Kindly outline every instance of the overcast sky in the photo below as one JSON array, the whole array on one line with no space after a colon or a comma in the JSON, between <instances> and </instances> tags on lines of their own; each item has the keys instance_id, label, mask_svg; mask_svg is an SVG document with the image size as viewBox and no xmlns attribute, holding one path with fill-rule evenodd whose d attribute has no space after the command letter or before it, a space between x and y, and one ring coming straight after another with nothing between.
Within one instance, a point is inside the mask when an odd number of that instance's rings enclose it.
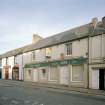
<instances>
[{"instance_id":1,"label":"overcast sky","mask_svg":"<svg viewBox=\"0 0 105 105\"><path fill-rule=\"evenodd\" d=\"M39 34L40 36L45 37L50 36L63 31L73 28L80 25L85 24L91 21L91 18L96 17L100 18L98 19L100 20L104 15L105 17L105 0L0 0L0 54L12 49L20 47L25 45L31 43L32 38L32 34L35 33Z\"/></svg>"}]
</instances>

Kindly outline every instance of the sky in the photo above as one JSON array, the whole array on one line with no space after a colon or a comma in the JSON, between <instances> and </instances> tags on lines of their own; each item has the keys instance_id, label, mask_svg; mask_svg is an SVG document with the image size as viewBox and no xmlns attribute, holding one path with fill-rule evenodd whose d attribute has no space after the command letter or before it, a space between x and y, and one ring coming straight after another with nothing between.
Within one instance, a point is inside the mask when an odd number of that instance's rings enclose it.
<instances>
[{"instance_id":1,"label":"sky","mask_svg":"<svg viewBox=\"0 0 105 105\"><path fill-rule=\"evenodd\" d=\"M44 38L50 36L78 26L91 22L91 19L97 16L100 21L102 17L105 16L105 0L0 0L0 54L1 54L13 49L18 48L31 43L32 41L32 36L34 33L39 35Z\"/></svg>"}]
</instances>

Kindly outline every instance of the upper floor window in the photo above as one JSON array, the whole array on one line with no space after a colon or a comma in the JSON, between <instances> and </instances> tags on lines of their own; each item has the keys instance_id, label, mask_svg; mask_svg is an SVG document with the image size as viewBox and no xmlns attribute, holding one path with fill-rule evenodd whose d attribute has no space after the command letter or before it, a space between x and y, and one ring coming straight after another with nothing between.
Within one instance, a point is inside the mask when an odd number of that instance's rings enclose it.
<instances>
[{"instance_id":1,"label":"upper floor window","mask_svg":"<svg viewBox=\"0 0 105 105\"><path fill-rule=\"evenodd\" d=\"M67 43L66 46L66 55L72 55L72 43Z\"/></svg>"},{"instance_id":2,"label":"upper floor window","mask_svg":"<svg viewBox=\"0 0 105 105\"><path fill-rule=\"evenodd\" d=\"M6 59L6 65L10 64L9 63L9 59L7 57Z\"/></svg>"},{"instance_id":3,"label":"upper floor window","mask_svg":"<svg viewBox=\"0 0 105 105\"><path fill-rule=\"evenodd\" d=\"M51 57L52 49L50 48L46 48L46 57Z\"/></svg>"},{"instance_id":4,"label":"upper floor window","mask_svg":"<svg viewBox=\"0 0 105 105\"><path fill-rule=\"evenodd\" d=\"M35 51L32 51L32 60L35 60Z\"/></svg>"}]
</instances>

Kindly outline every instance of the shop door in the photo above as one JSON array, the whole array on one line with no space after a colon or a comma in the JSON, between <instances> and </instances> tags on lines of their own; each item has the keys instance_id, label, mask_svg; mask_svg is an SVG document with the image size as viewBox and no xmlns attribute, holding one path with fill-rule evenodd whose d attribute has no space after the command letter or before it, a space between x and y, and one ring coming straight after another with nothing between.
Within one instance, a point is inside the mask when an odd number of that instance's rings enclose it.
<instances>
[{"instance_id":1,"label":"shop door","mask_svg":"<svg viewBox=\"0 0 105 105\"><path fill-rule=\"evenodd\" d=\"M32 80L33 82L37 82L38 80L38 70L37 69L33 69L32 74Z\"/></svg>"},{"instance_id":2,"label":"shop door","mask_svg":"<svg viewBox=\"0 0 105 105\"><path fill-rule=\"evenodd\" d=\"M69 71L67 67L65 66L64 66L60 68L60 84L68 85L69 83Z\"/></svg>"},{"instance_id":3,"label":"shop door","mask_svg":"<svg viewBox=\"0 0 105 105\"><path fill-rule=\"evenodd\" d=\"M105 90L105 69L100 69L99 72L99 89L101 90Z\"/></svg>"},{"instance_id":4,"label":"shop door","mask_svg":"<svg viewBox=\"0 0 105 105\"><path fill-rule=\"evenodd\" d=\"M5 79L8 79L9 77L9 69L6 68L5 71Z\"/></svg>"}]
</instances>

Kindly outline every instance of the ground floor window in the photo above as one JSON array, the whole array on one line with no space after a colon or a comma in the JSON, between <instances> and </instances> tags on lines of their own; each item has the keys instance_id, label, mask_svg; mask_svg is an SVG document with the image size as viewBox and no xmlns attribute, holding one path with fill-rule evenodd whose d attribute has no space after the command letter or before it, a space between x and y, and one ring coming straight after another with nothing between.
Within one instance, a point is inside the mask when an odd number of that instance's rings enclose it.
<instances>
[{"instance_id":1,"label":"ground floor window","mask_svg":"<svg viewBox=\"0 0 105 105\"><path fill-rule=\"evenodd\" d=\"M47 69L46 68L42 68L41 67L39 76L42 78L47 78Z\"/></svg>"},{"instance_id":2,"label":"ground floor window","mask_svg":"<svg viewBox=\"0 0 105 105\"><path fill-rule=\"evenodd\" d=\"M83 74L84 70L83 65L74 65L72 66L71 75L71 80L75 82L82 82L83 80Z\"/></svg>"},{"instance_id":3,"label":"ground floor window","mask_svg":"<svg viewBox=\"0 0 105 105\"><path fill-rule=\"evenodd\" d=\"M57 67L50 67L49 74L50 72L50 80L52 80L56 81L58 78L58 72Z\"/></svg>"}]
</instances>

